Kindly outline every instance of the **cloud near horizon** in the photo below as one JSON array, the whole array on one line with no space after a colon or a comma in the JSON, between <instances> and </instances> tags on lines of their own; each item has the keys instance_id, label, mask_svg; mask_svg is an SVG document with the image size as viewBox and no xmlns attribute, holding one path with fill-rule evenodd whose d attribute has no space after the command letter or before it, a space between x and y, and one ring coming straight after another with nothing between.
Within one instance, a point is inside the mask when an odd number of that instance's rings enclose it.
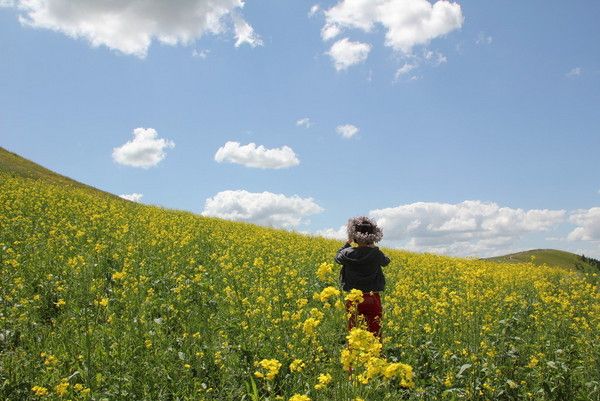
<instances>
[{"instance_id":1,"label":"cloud near horizon","mask_svg":"<svg viewBox=\"0 0 600 401\"><path fill-rule=\"evenodd\" d=\"M567 211L563 210L534 209L528 210L501 207L495 203L469 200L455 204L428 202L420 202L388 208L371 210L368 214L383 228L385 243L417 251L466 256L472 255L489 256L510 248L515 242L526 234L546 231L565 221ZM341 239L345 236L345 229L343 225L338 229L326 229L316 233L320 235Z\"/></svg>"},{"instance_id":2,"label":"cloud near horizon","mask_svg":"<svg viewBox=\"0 0 600 401\"><path fill-rule=\"evenodd\" d=\"M214 196L206 200L204 209L201 214L205 216L217 217L230 220L249 222L267 226L291 229L308 222L306 217L324 211L312 198L302 198L296 195L290 196L268 192L254 193L243 190L226 190L218 193Z\"/></svg>"},{"instance_id":3,"label":"cloud near horizon","mask_svg":"<svg viewBox=\"0 0 600 401\"><path fill-rule=\"evenodd\" d=\"M300 162L295 153L290 147L286 146L270 149L266 148L262 145L258 146L254 143L250 143L242 146L239 142L229 141L217 150L214 158L218 163L226 162L238 164L248 167L266 169L280 169L299 165Z\"/></svg>"},{"instance_id":4,"label":"cloud near horizon","mask_svg":"<svg viewBox=\"0 0 600 401\"><path fill-rule=\"evenodd\" d=\"M137 193L133 193L131 194L122 194L118 196L120 197L133 202L140 203L143 196L143 194Z\"/></svg>"},{"instance_id":5,"label":"cloud near horizon","mask_svg":"<svg viewBox=\"0 0 600 401\"><path fill-rule=\"evenodd\" d=\"M152 128L136 128L133 132L134 139L119 147L113 148L112 156L114 161L119 164L146 169L155 166L166 157L165 149L174 148L175 144L173 141L159 138L156 130Z\"/></svg>"},{"instance_id":6,"label":"cloud near horizon","mask_svg":"<svg viewBox=\"0 0 600 401\"><path fill-rule=\"evenodd\" d=\"M567 239L571 241L600 241L600 207L593 207L589 209L582 209L572 212L569 218L569 221L578 226L568 234Z\"/></svg>"},{"instance_id":7,"label":"cloud near horizon","mask_svg":"<svg viewBox=\"0 0 600 401\"><path fill-rule=\"evenodd\" d=\"M106 1L84 0L73 1L67 0L19 0L12 5L20 11L19 20L23 25L60 32L72 38L84 38L94 47L102 46L142 58L146 57L149 48L154 40L167 45L189 45L207 33L216 34L232 31L236 40L235 45L237 47L245 43L253 47L263 44L253 29L238 13L244 6L244 0L190 0L174 2L166 2L159 0L138 1L134 0Z\"/></svg>"}]
</instances>

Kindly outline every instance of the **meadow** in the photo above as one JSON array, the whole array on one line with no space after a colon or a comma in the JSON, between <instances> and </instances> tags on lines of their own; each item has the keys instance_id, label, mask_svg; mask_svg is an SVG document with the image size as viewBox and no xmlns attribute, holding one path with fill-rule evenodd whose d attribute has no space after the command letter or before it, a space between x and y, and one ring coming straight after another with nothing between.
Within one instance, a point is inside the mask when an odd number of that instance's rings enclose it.
<instances>
[{"instance_id":1,"label":"meadow","mask_svg":"<svg viewBox=\"0 0 600 401\"><path fill-rule=\"evenodd\" d=\"M600 296L594 274L583 274L563 268L454 258L384 249L393 262L385 268L383 343L359 329L347 333L344 297L360 298L360 294L340 293L337 281L339 269L332 260L341 242L133 203L88 188L0 172L0 400L286 400L299 401L316 400L364 401L385 400L600 400Z\"/></svg>"}]
</instances>

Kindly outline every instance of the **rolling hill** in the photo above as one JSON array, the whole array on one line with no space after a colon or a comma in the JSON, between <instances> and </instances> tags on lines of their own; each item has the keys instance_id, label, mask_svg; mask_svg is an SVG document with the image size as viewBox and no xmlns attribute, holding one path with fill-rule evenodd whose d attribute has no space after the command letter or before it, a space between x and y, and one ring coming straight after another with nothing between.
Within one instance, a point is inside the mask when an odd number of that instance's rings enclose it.
<instances>
[{"instance_id":1,"label":"rolling hill","mask_svg":"<svg viewBox=\"0 0 600 401\"><path fill-rule=\"evenodd\" d=\"M600 273L600 266L589 259L585 259L580 255L565 251L552 249L535 249L526 251L489 258L484 259L490 261L504 263L532 263L535 265L542 265L557 266L576 270L589 273Z\"/></svg>"},{"instance_id":2,"label":"rolling hill","mask_svg":"<svg viewBox=\"0 0 600 401\"><path fill-rule=\"evenodd\" d=\"M347 329L348 317L364 294L339 291L339 267L332 262L341 242L130 202L63 177L3 149L0 153L0 400L149 400L158 401L189 400L307 401L562 400L587 401L600 394L600 293L587 274L549 265L534 266L528 261L493 261L456 258L383 249L392 262L384 268L387 289L383 292L383 341L361 328Z\"/></svg>"}]
</instances>

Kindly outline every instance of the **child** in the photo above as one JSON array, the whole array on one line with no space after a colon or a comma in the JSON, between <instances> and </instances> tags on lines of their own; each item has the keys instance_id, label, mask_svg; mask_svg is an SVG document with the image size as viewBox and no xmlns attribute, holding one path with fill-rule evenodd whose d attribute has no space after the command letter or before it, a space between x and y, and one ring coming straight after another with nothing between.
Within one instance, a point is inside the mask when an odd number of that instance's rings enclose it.
<instances>
[{"instance_id":1,"label":"child","mask_svg":"<svg viewBox=\"0 0 600 401\"><path fill-rule=\"evenodd\" d=\"M356 314L361 315L366 321L368 330L380 338L381 334L381 328L382 306L379 292L383 291L385 286L385 279L382 268L390 263L390 259L374 244L382 239L383 235L382 230L369 217L362 216L349 219L347 226L348 242L336 253L335 262L342 265L340 273L340 278L343 290L348 292L355 288L363 292L363 301L357 305L357 309L350 318L348 324L349 330L356 325ZM351 313L352 302L347 300L346 309ZM357 247L350 246L353 241L357 243Z\"/></svg>"}]
</instances>

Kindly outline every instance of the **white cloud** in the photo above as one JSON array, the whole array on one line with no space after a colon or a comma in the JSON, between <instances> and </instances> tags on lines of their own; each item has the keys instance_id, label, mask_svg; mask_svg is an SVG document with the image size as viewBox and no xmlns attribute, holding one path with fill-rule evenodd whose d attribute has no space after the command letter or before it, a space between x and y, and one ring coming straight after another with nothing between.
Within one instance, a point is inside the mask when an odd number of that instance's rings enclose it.
<instances>
[{"instance_id":1,"label":"white cloud","mask_svg":"<svg viewBox=\"0 0 600 401\"><path fill-rule=\"evenodd\" d=\"M582 73L582 68L578 67L575 67L565 74L565 76L569 78L573 78L581 75Z\"/></svg>"},{"instance_id":2,"label":"white cloud","mask_svg":"<svg viewBox=\"0 0 600 401\"><path fill-rule=\"evenodd\" d=\"M16 4L14 0L0 0L0 8L3 7L14 7Z\"/></svg>"},{"instance_id":3,"label":"white cloud","mask_svg":"<svg viewBox=\"0 0 600 401\"><path fill-rule=\"evenodd\" d=\"M397 70L395 74L395 78L398 79L402 76L408 74L418 66L416 64L406 63L405 63L402 67Z\"/></svg>"},{"instance_id":4,"label":"white cloud","mask_svg":"<svg viewBox=\"0 0 600 401\"><path fill-rule=\"evenodd\" d=\"M336 127L336 132L345 138L350 138L357 134L359 130L359 128L351 124L344 124L346 125L341 125Z\"/></svg>"},{"instance_id":5,"label":"white cloud","mask_svg":"<svg viewBox=\"0 0 600 401\"><path fill-rule=\"evenodd\" d=\"M259 35L257 35L252 27L246 21L236 14L234 14L233 17L235 36L236 40L235 47L239 47L241 45L245 43L253 47L262 46L263 42Z\"/></svg>"},{"instance_id":6,"label":"white cloud","mask_svg":"<svg viewBox=\"0 0 600 401\"><path fill-rule=\"evenodd\" d=\"M307 128L311 128L310 127L312 124L310 120L310 118L306 117L304 118L302 118L296 121L296 125L299 126Z\"/></svg>"},{"instance_id":7,"label":"white cloud","mask_svg":"<svg viewBox=\"0 0 600 401\"><path fill-rule=\"evenodd\" d=\"M289 146L283 146L279 148L268 149L261 145L257 147L255 143L251 143L241 146L239 142L229 141L226 144L218 149L214 157L217 162L226 162L240 164L249 167L267 169L279 169L294 166L300 163L294 151Z\"/></svg>"},{"instance_id":8,"label":"white cloud","mask_svg":"<svg viewBox=\"0 0 600 401\"><path fill-rule=\"evenodd\" d=\"M321 36L324 41L327 41L337 36L341 33L341 28L338 26L334 24L326 24L321 30Z\"/></svg>"},{"instance_id":9,"label":"white cloud","mask_svg":"<svg viewBox=\"0 0 600 401\"><path fill-rule=\"evenodd\" d=\"M401 245L416 251L424 251L464 256L471 255L487 256L510 248L514 242L527 233L547 231L564 221L566 212L562 210L525 210L499 206L495 203L489 203L478 201L465 201L455 204L421 202L389 208L372 210L369 214L379 222L384 230L384 239L388 242Z\"/></svg>"},{"instance_id":10,"label":"white cloud","mask_svg":"<svg viewBox=\"0 0 600 401\"><path fill-rule=\"evenodd\" d=\"M156 165L166 157L165 149L175 147L174 141L158 138L157 132L152 128L136 128L133 132L134 139L117 148L113 148L112 156L115 162L121 164L135 167L148 168Z\"/></svg>"},{"instance_id":11,"label":"white cloud","mask_svg":"<svg viewBox=\"0 0 600 401\"><path fill-rule=\"evenodd\" d=\"M352 28L359 29L366 32L371 32L376 24L382 25L386 31L385 36L385 45L408 54L414 46L426 44L433 39L444 35L461 27L464 20L460 4L444 0L437 1L433 4L426 0L342 0L325 12L326 19L325 27Z\"/></svg>"},{"instance_id":12,"label":"white cloud","mask_svg":"<svg viewBox=\"0 0 600 401\"><path fill-rule=\"evenodd\" d=\"M253 30L242 18L234 14L244 6L244 0L189 0L172 2L160 0L130 0L108 1L86 0L19 0L15 5L22 13L19 18L24 25L61 32L73 38L85 38L94 48L103 45L129 55L145 57L150 46L154 40L167 45L189 44L207 33L220 34L230 29L233 24L236 40L236 46L246 43L252 46L260 45L260 40Z\"/></svg>"},{"instance_id":13,"label":"white cloud","mask_svg":"<svg viewBox=\"0 0 600 401\"><path fill-rule=\"evenodd\" d=\"M318 4L314 4L310 9L308 15L309 17L313 17L316 13L320 11L320 5Z\"/></svg>"},{"instance_id":14,"label":"white cloud","mask_svg":"<svg viewBox=\"0 0 600 401\"><path fill-rule=\"evenodd\" d=\"M423 58L427 61L434 64L436 66L438 66L442 64L447 62L447 58L443 53L436 51L425 50L423 53Z\"/></svg>"},{"instance_id":15,"label":"white cloud","mask_svg":"<svg viewBox=\"0 0 600 401\"><path fill-rule=\"evenodd\" d=\"M333 60L336 70L343 70L355 64L362 62L367 58L371 48L369 44L358 42L352 42L347 38L343 38L332 45L328 53Z\"/></svg>"},{"instance_id":16,"label":"white cloud","mask_svg":"<svg viewBox=\"0 0 600 401\"><path fill-rule=\"evenodd\" d=\"M586 210L584 209L573 211L569 218L570 221L578 226L570 232L567 238L573 241L579 240L588 241L600 241L600 207L594 207Z\"/></svg>"},{"instance_id":17,"label":"white cloud","mask_svg":"<svg viewBox=\"0 0 600 401\"><path fill-rule=\"evenodd\" d=\"M479 32L479 33L475 41L476 44L479 45L487 45L491 44L493 40L492 36L488 35L483 32Z\"/></svg>"},{"instance_id":18,"label":"white cloud","mask_svg":"<svg viewBox=\"0 0 600 401\"><path fill-rule=\"evenodd\" d=\"M222 218L232 220L250 222L262 225L284 228L292 228L307 222L305 217L324 211L312 198L302 198L296 195L289 197L282 194L276 194L268 192L254 193L243 190L229 190L220 192L213 197L206 200L202 215Z\"/></svg>"},{"instance_id":19,"label":"white cloud","mask_svg":"<svg viewBox=\"0 0 600 401\"><path fill-rule=\"evenodd\" d=\"M315 234L323 237L328 238L334 239L343 240L347 239L347 236L346 225L342 226L338 229L328 228L316 231Z\"/></svg>"},{"instance_id":20,"label":"white cloud","mask_svg":"<svg viewBox=\"0 0 600 401\"><path fill-rule=\"evenodd\" d=\"M199 50L195 49L192 52L192 57L196 58L205 59L207 58L209 53L210 53L210 50L204 49Z\"/></svg>"},{"instance_id":21,"label":"white cloud","mask_svg":"<svg viewBox=\"0 0 600 401\"><path fill-rule=\"evenodd\" d=\"M124 194L118 195L122 198L133 202L141 202L141 200L143 196L143 194L137 193L134 193L130 194Z\"/></svg>"}]
</instances>

